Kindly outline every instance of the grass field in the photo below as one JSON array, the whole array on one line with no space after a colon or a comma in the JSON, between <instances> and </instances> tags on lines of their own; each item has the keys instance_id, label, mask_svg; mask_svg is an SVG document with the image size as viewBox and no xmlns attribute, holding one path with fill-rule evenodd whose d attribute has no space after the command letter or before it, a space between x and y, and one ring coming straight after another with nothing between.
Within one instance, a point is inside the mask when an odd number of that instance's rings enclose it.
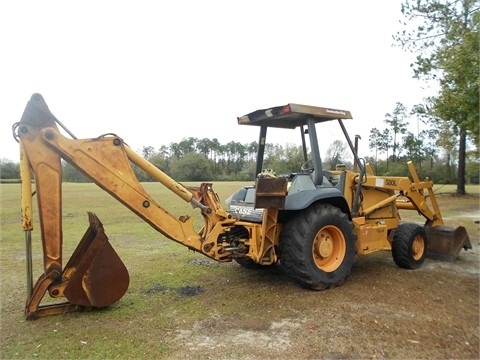
<instances>
[{"instance_id":1,"label":"grass field","mask_svg":"<svg viewBox=\"0 0 480 360\"><path fill-rule=\"evenodd\" d=\"M33 321L26 321L23 314L26 295L25 260L25 245L20 220L20 184L0 184L1 204L1 245L0 249L1 287L0 291L1 315L0 358L97 359L172 358L180 354L183 358L241 358L242 350L225 348L218 344L202 347L200 352L181 350L192 341L186 334L201 323L203 327L199 332L212 333L215 325L221 324L230 330L255 332L266 328L266 324L271 324L302 315L307 318L317 312L317 308L330 294L320 300L318 294L311 294L293 284L276 270L260 273L246 270L233 263L222 264L216 263L164 237L107 194L92 184L77 184L65 183L63 191L64 255L66 262L88 226L87 210L96 213L104 225L107 236L129 270L130 286L124 297L117 303L101 311L68 314L46 317ZM471 221L472 216L478 216L479 186L467 186L468 197L460 198L447 194L454 192L454 186L441 186L439 200L444 217L448 218L465 209L470 215L461 220L478 246L478 225ZM174 216L189 214L201 220L201 216L182 200L176 197L159 184L147 183L144 188ZM34 279L42 273L42 253L37 218L33 238ZM245 183L214 183L214 188L223 200ZM351 351L354 357L382 356L379 352L365 344ZM261 351L257 354L247 353L248 358L269 358ZM396 347L387 348L387 355L401 354ZM442 357L459 354L447 348ZM396 268L392 266L387 269L395 274ZM333 350L325 348L325 353L333 354ZM310 347L315 348L314 339Z\"/></svg>"},{"instance_id":2,"label":"grass field","mask_svg":"<svg viewBox=\"0 0 480 360\"><path fill-rule=\"evenodd\" d=\"M35 356L43 358L72 358L136 358L146 354L162 357L171 351L169 343L156 338L155 333L171 331L179 322L193 321L207 312L208 305L192 306L192 298L183 295L182 290L204 286L206 281L214 281L216 275L224 271L226 267L210 261L196 266L194 260L203 257L174 242L168 240L107 194L93 184L79 184L65 183L63 187L64 263L70 256L88 226L87 211L92 211L101 219L112 244L129 270L131 279L128 291L119 303L99 313L72 314L43 318L39 321L27 322L23 319L23 310L26 293L25 260L25 243L20 221L20 184L0 184L1 194L1 317L2 333L0 358L31 358ZM171 193L161 185L147 182L143 187L168 211L176 216L193 213L191 206ZM34 223L33 240L34 280L42 273L42 253L39 236L38 217ZM240 187L241 183L219 183L222 199ZM197 213L200 222L202 217Z\"/></svg>"}]
</instances>

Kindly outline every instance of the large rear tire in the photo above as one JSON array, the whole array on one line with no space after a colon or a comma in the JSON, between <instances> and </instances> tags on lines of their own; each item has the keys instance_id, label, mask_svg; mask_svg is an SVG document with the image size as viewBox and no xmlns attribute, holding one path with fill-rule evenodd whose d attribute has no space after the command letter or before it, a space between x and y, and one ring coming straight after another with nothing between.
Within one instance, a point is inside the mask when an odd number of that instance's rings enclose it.
<instances>
[{"instance_id":1,"label":"large rear tire","mask_svg":"<svg viewBox=\"0 0 480 360\"><path fill-rule=\"evenodd\" d=\"M323 290L341 285L350 274L356 257L355 235L352 224L347 215L333 205L317 203L305 210L287 223L282 231L280 245L281 264L287 275L296 281L302 286L314 290Z\"/></svg>"},{"instance_id":2,"label":"large rear tire","mask_svg":"<svg viewBox=\"0 0 480 360\"><path fill-rule=\"evenodd\" d=\"M426 232L423 227L414 223L401 223L394 233L392 247L392 256L395 262L399 267L407 269L415 269L421 267L424 263L428 247L428 238Z\"/></svg>"}]
</instances>

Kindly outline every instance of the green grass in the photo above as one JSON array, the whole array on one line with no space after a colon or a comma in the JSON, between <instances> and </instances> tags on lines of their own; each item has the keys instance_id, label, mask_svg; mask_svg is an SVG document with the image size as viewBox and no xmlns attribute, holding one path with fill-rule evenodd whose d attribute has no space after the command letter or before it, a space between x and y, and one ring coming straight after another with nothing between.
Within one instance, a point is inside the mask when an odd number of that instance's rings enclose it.
<instances>
[{"instance_id":1,"label":"green grass","mask_svg":"<svg viewBox=\"0 0 480 360\"><path fill-rule=\"evenodd\" d=\"M463 196L456 196L456 185L449 184L447 185L434 185L434 192L439 205L440 211L446 225L457 226L464 226L471 237L475 238L479 231L479 227L473 220L480 220L480 185L466 185L466 191L467 195ZM421 217L414 211L404 211L402 214L402 218L413 221L423 221L423 217ZM456 218L460 216L462 219L453 221L449 218ZM431 205L427 199L427 203L430 207Z\"/></svg>"},{"instance_id":2,"label":"green grass","mask_svg":"<svg viewBox=\"0 0 480 360\"><path fill-rule=\"evenodd\" d=\"M0 266L1 270L0 298L1 312L0 358L60 358L64 359L167 358L181 346L175 340L179 330L192 328L197 321L205 321L215 314L219 314L239 328L262 329L274 319L298 315L298 311L309 311L317 308L316 295L306 292L290 282L276 269L258 273L246 270L233 263L220 264L165 238L122 205L94 185L65 183L63 187L64 264L88 227L87 211L95 212L103 223L111 243L129 270L130 286L124 297L117 303L100 311L67 314L47 317L34 321L25 321L23 314L26 294L24 237L20 221L20 184L0 184L1 210ZM470 197L458 198L448 194L454 192L454 187L449 188L444 186L439 197L442 210L447 214L462 211L478 211L479 187L467 187ZM190 214L202 219L189 205L158 184L146 183L144 188L167 210L175 216ZM42 273L42 252L36 211L33 233L34 279ZM214 183L214 188L223 200L245 183ZM205 290L193 296L185 296L181 291L188 287ZM478 226L469 223L470 229L478 239ZM336 293L330 292L322 298L327 299Z\"/></svg>"},{"instance_id":3,"label":"green grass","mask_svg":"<svg viewBox=\"0 0 480 360\"><path fill-rule=\"evenodd\" d=\"M434 185L434 190L435 194L441 195L444 194L455 194L457 186L453 184L442 184L440 185ZM466 185L465 188L467 194L472 195L479 195L480 191L480 185Z\"/></svg>"},{"instance_id":4,"label":"green grass","mask_svg":"<svg viewBox=\"0 0 480 360\"><path fill-rule=\"evenodd\" d=\"M17 184L21 182L21 180L19 179L1 179L0 177L0 183L9 184Z\"/></svg>"},{"instance_id":5,"label":"green grass","mask_svg":"<svg viewBox=\"0 0 480 360\"><path fill-rule=\"evenodd\" d=\"M74 313L43 318L36 321L24 321L24 306L26 291L24 234L21 228L20 197L20 184L0 184L1 198L1 250L0 254L1 278L1 347L0 358L51 358L53 350L56 358L135 358L143 356L165 357L172 349L168 341L164 341L159 334L173 335L173 329L191 323L208 312L208 300L206 295L201 293L193 298L182 294L184 288L202 289L210 283L216 283L215 277L231 268L232 264L219 264L174 242L167 239L114 199L93 184L83 183L64 183L63 188L63 207L64 265L88 227L87 211L95 212L102 222L112 245L130 272L130 285L124 297L116 304L100 312ZM151 196L168 211L175 216L194 213L192 207L157 183L147 183L143 186ZM43 272L42 253L37 211L34 205L33 258L35 279ZM220 198L225 199L244 183L218 183Z\"/></svg>"}]
</instances>

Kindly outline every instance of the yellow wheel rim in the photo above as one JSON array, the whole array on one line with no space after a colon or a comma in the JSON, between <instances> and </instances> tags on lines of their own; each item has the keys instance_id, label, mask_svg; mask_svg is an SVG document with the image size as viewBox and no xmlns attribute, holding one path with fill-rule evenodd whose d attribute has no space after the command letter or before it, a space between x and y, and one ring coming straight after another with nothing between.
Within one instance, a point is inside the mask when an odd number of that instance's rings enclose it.
<instances>
[{"instance_id":1,"label":"yellow wheel rim","mask_svg":"<svg viewBox=\"0 0 480 360\"><path fill-rule=\"evenodd\" d=\"M413 257L416 261L421 260L425 251L425 243L423 238L419 235L418 235L413 239L412 248L412 255Z\"/></svg>"},{"instance_id":2,"label":"yellow wheel rim","mask_svg":"<svg viewBox=\"0 0 480 360\"><path fill-rule=\"evenodd\" d=\"M346 242L343 233L335 226L329 225L324 227L317 233L313 242L312 251L313 258L317 267L326 272L331 272L336 270L342 263L345 257L346 249Z\"/></svg>"}]
</instances>

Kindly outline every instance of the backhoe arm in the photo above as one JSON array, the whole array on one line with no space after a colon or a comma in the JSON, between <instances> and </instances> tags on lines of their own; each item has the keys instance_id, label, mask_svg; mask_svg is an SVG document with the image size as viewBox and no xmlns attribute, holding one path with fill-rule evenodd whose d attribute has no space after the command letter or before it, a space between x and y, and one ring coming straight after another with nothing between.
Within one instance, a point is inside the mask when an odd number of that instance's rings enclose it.
<instances>
[{"instance_id":1,"label":"backhoe arm","mask_svg":"<svg viewBox=\"0 0 480 360\"><path fill-rule=\"evenodd\" d=\"M122 297L128 286L128 273L104 234L102 224L93 214L89 214L90 226L68 263L62 271L62 200L61 193L62 171L61 159L65 160L83 173L99 186L168 238L220 261L231 261L231 255L218 240L235 221L220 205L218 197L210 184L204 183L198 188L185 188L129 148L119 136L108 135L92 139L70 139L61 134L54 117L40 94L34 94L28 103L20 122L16 124L17 134L21 147L21 168L26 170L22 172L22 209L24 230L29 233L32 229L31 206L30 174L28 168L33 172L38 204L44 260L44 273L29 294L26 311L28 318L70 310L79 306L90 307L107 306ZM195 231L192 218L188 216L174 217L159 205L143 188L133 172L132 162L195 208L199 208L205 223L199 232ZM39 304L47 288L51 297L66 297L69 303L41 308ZM114 283L108 293L114 295L105 295L105 284ZM107 262L112 266L110 270L104 269Z\"/></svg>"}]
</instances>

